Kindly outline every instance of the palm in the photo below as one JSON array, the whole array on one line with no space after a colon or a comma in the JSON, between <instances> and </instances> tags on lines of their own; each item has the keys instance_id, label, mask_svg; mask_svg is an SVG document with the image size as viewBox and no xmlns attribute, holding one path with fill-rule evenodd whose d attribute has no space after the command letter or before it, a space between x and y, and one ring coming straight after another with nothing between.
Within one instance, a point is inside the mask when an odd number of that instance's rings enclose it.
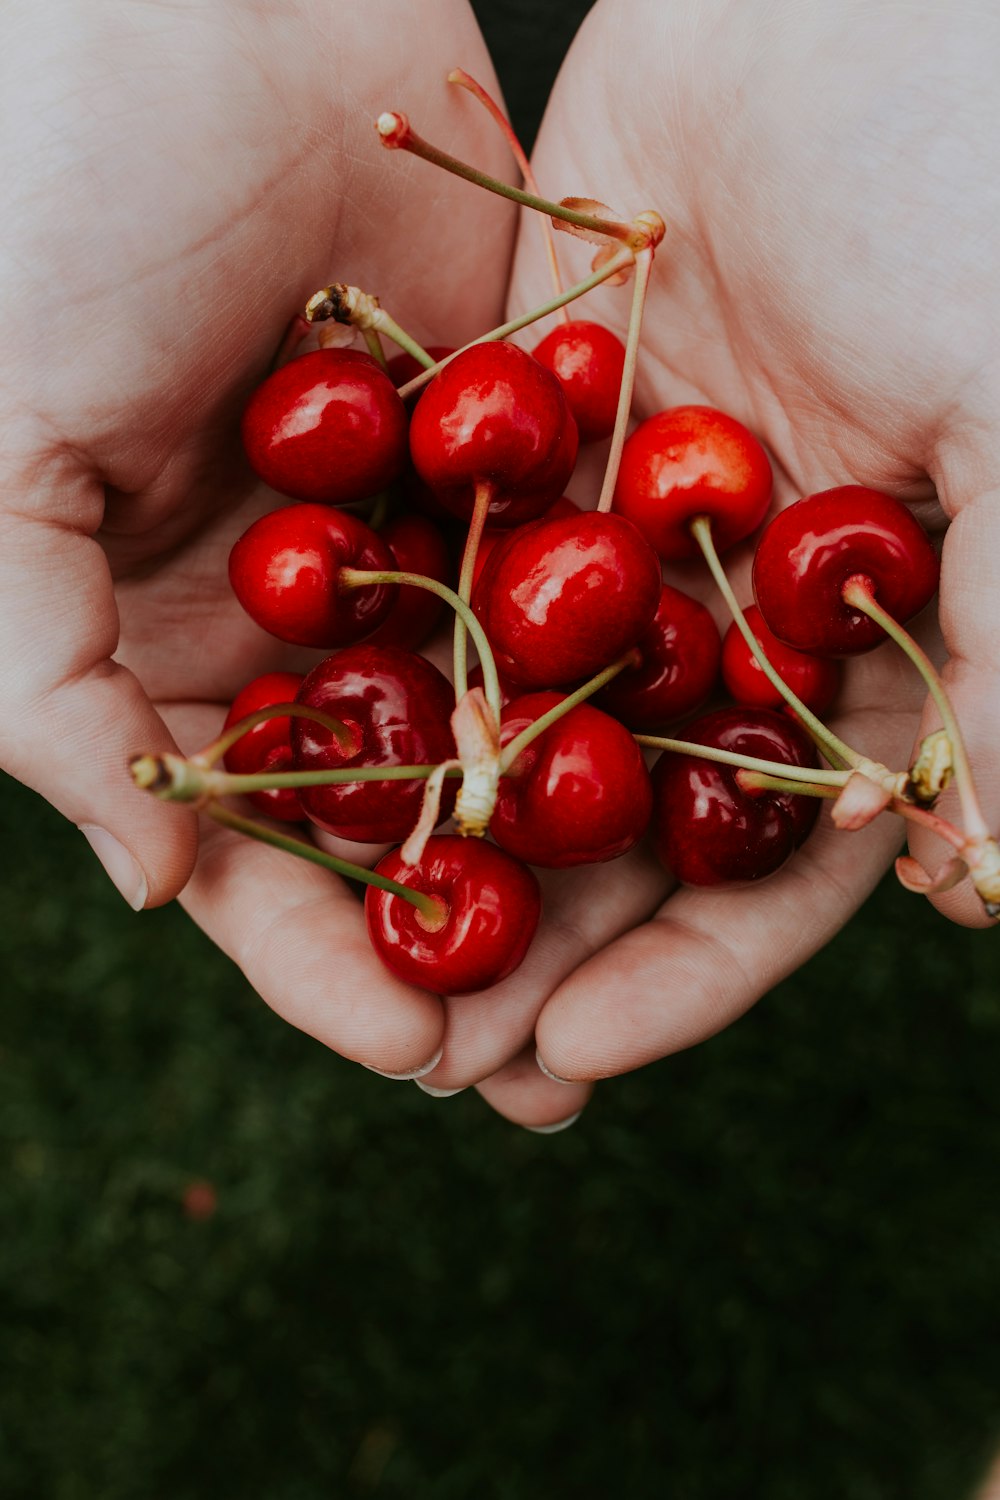
<instances>
[{"instance_id":1,"label":"palm","mask_svg":"<svg viewBox=\"0 0 1000 1500\"><path fill-rule=\"evenodd\" d=\"M807 492L854 480L906 497L931 526L957 516L945 548L941 614L948 651L970 663L951 677L984 784L997 727L984 650L989 592L998 583L982 527L997 529L996 500L979 498L989 438L995 434L995 351L1000 299L995 283L995 175L974 142L995 137L996 115L981 36L956 57L954 20L875 7L842 12L718 2L692 10L638 2L598 6L578 39L553 95L533 163L544 192L594 195L627 214L655 207L668 224L647 308L637 399L639 415L692 399L728 409L763 437L775 461L778 506ZM613 1073L693 1042L724 1025L836 930L875 883L901 838L896 820L882 819L861 835L836 834L826 821L789 869L759 889L735 894L676 891L642 854L558 883L548 902L549 947L513 981L525 1011L544 1005L536 1027L541 1054L555 1071L578 1079ZM852 665L836 728L853 744L896 765L905 764L918 728L922 693L911 669L888 647ZM511 298L517 308L542 299L547 281L536 229L523 224ZM629 294L618 289L594 299L596 315L624 330ZM563 260L582 276L590 251L561 237ZM749 598L746 549L729 560L742 598ZM948 907L960 920L982 920L966 891ZM701 568L682 573L681 584L707 596Z\"/></svg>"}]
</instances>

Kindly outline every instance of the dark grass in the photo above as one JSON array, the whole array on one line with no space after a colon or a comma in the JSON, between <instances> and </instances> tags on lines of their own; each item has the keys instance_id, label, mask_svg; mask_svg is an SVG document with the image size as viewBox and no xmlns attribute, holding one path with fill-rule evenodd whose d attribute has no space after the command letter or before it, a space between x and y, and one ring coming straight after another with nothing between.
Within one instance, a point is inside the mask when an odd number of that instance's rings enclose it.
<instances>
[{"instance_id":1,"label":"dark grass","mask_svg":"<svg viewBox=\"0 0 1000 1500\"><path fill-rule=\"evenodd\" d=\"M314 1500L369 1495L424 1500L627 1497L631 1500L950 1500L966 1494L1000 1435L1000 938L952 930L920 901L887 884L834 944L723 1037L600 1090L582 1122L565 1135L542 1139L504 1125L471 1093L440 1102L347 1065L274 1019L176 908L135 917L124 908L74 831L22 789L2 782L0 800L0 1495L5 1500ZM530 140L551 75L585 4L509 4L479 5L515 117ZM206 1223L184 1217L182 1194L197 1178L216 1184L219 1209Z\"/></svg>"},{"instance_id":2,"label":"dark grass","mask_svg":"<svg viewBox=\"0 0 1000 1500\"><path fill-rule=\"evenodd\" d=\"M0 1330L0 1496L67 1500L263 1496L289 1500L361 1495L434 1497L745 1496L768 1500L940 1500L965 1494L1000 1428L999 953L994 935L957 932L889 883L837 941L735 1028L700 1048L602 1088L581 1124L563 1136L538 1138L503 1124L472 1093L440 1102L347 1065L275 1019L176 908L132 917L88 857L79 836L22 789L5 783L0 813L4 868L0 965L5 993L0 1034ZM183 1187L200 1177L217 1185L219 1209L206 1223L184 1217Z\"/></svg>"}]
</instances>

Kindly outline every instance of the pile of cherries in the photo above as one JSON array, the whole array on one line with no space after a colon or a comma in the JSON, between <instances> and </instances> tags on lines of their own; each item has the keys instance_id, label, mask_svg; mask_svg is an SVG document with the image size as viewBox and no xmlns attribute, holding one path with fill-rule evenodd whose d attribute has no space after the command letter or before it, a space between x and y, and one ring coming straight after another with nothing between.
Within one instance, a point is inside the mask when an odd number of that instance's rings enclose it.
<instances>
[{"instance_id":1,"label":"pile of cherries","mask_svg":"<svg viewBox=\"0 0 1000 1500\"><path fill-rule=\"evenodd\" d=\"M309 674L272 673L248 683L233 702L221 736L197 757L139 756L134 776L161 796L196 802L220 821L366 882L367 923L373 947L396 975L443 994L482 990L507 976L525 956L541 915L537 868L562 869L620 857L646 835L671 876L693 886L741 885L774 874L810 834L823 796L835 798L834 821L855 829L885 808L944 833L956 853L936 878L904 858L899 875L916 890L941 889L970 872L992 916L1000 910L1000 860L980 818L958 729L948 711L912 768L894 773L844 744L819 718L838 693L839 661L896 637L946 700L929 664L901 626L934 595L939 567L931 544L903 504L853 484L806 497L779 513L759 536L753 573L756 607L740 611L718 557L761 527L770 504L773 474L761 443L733 417L701 405L658 412L626 435L644 291L663 225L654 213L623 224L583 199L544 208L604 243L586 283L461 351L418 348L371 296L343 285L322 289L294 323L280 363L251 397L243 421L244 448L258 477L289 501L252 524L231 549L230 582L247 614L279 640L330 652ZM567 316L528 354L505 335L632 267L635 287L627 346L601 325ZM735 615L724 642L707 607L664 580L661 565L704 556ZM610 439L610 460L597 509L583 509L565 496L581 444ZM369 872L280 829L297 821L355 843L397 846ZM454 612L454 684L420 651L450 609ZM450 164L394 113L377 122L383 143ZM966 826L955 830L931 809L952 774L959 780ZM220 799L245 795L266 820L252 821ZM691 718L719 693L719 674L732 702ZM405 352L386 362L380 339L388 332ZM295 339L319 331L319 346L298 354ZM470 635L480 660L470 671L466 654ZM341 345L361 332L366 351ZM458 832L434 832L452 816ZM537 207L542 199L502 188Z\"/></svg>"}]
</instances>

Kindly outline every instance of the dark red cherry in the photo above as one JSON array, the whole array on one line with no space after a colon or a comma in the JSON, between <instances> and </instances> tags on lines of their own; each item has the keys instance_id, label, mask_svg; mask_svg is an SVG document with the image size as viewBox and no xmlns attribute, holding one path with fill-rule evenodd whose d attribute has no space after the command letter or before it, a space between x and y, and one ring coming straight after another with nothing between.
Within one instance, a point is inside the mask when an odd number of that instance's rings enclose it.
<instances>
[{"instance_id":1,"label":"dark red cherry","mask_svg":"<svg viewBox=\"0 0 1000 1500\"><path fill-rule=\"evenodd\" d=\"M440 529L432 520L420 514L400 514L386 523L378 534L391 550L397 570L419 574L449 585L453 584L453 571L448 548ZM369 644L402 646L415 651L426 641L439 622L446 607L445 602L429 590L410 585L400 585L388 616L368 639Z\"/></svg>"},{"instance_id":2,"label":"dark red cherry","mask_svg":"<svg viewBox=\"0 0 1000 1500\"><path fill-rule=\"evenodd\" d=\"M295 499L341 505L365 499L389 484L403 471L407 456L407 415L390 378L368 354L348 349L316 350L292 360L271 374L250 398L242 423L243 442L251 465L262 480L281 493Z\"/></svg>"},{"instance_id":3,"label":"dark red cherry","mask_svg":"<svg viewBox=\"0 0 1000 1500\"><path fill-rule=\"evenodd\" d=\"M461 994L486 989L509 975L522 962L537 928L542 906L538 881L528 868L488 841L439 834L429 839L418 866L404 865L398 850L386 855L376 867L378 873L439 899L442 904L440 925L429 922L407 901L370 885L366 891L365 908L369 937L377 954L391 971L407 982L441 994Z\"/></svg>"},{"instance_id":4,"label":"dark red cherry","mask_svg":"<svg viewBox=\"0 0 1000 1500\"><path fill-rule=\"evenodd\" d=\"M654 620L636 645L641 659L636 666L627 667L596 696L593 702L636 732L652 732L700 707L713 689L718 674L721 644L718 629L708 608L671 585L663 584Z\"/></svg>"},{"instance_id":5,"label":"dark red cherry","mask_svg":"<svg viewBox=\"0 0 1000 1500\"><path fill-rule=\"evenodd\" d=\"M583 319L559 323L533 350L534 358L551 370L561 383L578 429L580 441L586 443L609 437L614 428L626 350L618 337L601 325Z\"/></svg>"},{"instance_id":6,"label":"dark red cherry","mask_svg":"<svg viewBox=\"0 0 1000 1500\"><path fill-rule=\"evenodd\" d=\"M389 615L396 586L374 585L349 589L338 587L338 570L345 567L377 571L393 570L396 563L386 544L361 519L325 506L301 504L270 512L257 520L235 543L229 559L229 578L237 598L250 617L277 638L296 644L329 649L357 640L371 633Z\"/></svg>"},{"instance_id":7,"label":"dark red cherry","mask_svg":"<svg viewBox=\"0 0 1000 1500\"><path fill-rule=\"evenodd\" d=\"M501 779L490 831L502 848L531 864L547 868L562 868L611 860L628 851L644 834L651 814L652 796L649 776L641 751L624 725L585 702L567 712L524 749ZM501 739L504 746L563 699L560 693L544 692L518 697L503 710Z\"/></svg>"},{"instance_id":8,"label":"dark red cherry","mask_svg":"<svg viewBox=\"0 0 1000 1500\"><path fill-rule=\"evenodd\" d=\"M487 560L494 547L510 534L510 530L497 527L486 527L483 532L473 567L473 588ZM563 496L547 507L539 519L554 519L565 516L581 514L580 507L568 497Z\"/></svg>"},{"instance_id":9,"label":"dark red cherry","mask_svg":"<svg viewBox=\"0 0 1000 1500\"><path fill-rule=\"evenodd\" d=\"M329 731L307 719L296 718L291 727L294 769L298 770L338 769L356 766L385 766L438 763L457 754L449 722L454 706L453 690L444 675L423 658L399 648L364 644L345 648L320 663L303 681L297 700L324 712L345 724L357 747L352 755L343 750ZM402 842L417 822L424 790L424 780L369 781L300 790L300 799L311 821L342 838L363 843ZM441 801L441 820L450 814L457 786L455 780L446 780Z\"/></svg>"},{"instance_id":10,"label":"dark red cherry","mask_svg":"<svg viewBox=\"0 0 1000 1500\"><path fill-rule=\"evenodd\" d=\"M715 548L721 553L754 531L764 518L772 491L772 469L759 441L737 420L708 406L681 406L656 414L638 426L625 443L614 501L615 510L633 520L662 558L672 560L701 556L700 550L690 531L690 522L700 515L710 517Z\"/></svg>"},{"instance_id":11,"label":"dark red cherry","mask_svg":"<svg viewBox=\"0 0 1000 1500\"><path fill-rule=\"evenodd\" d=\"M655 850L666 868L682 883L693 886L741 884L762 879L778 870L809 834L818 814L819 799L774 791L747 792L738 786L736 769L688 754L664 753L651 771L654 799L651 829ZM802 729L785 714L737 706L711 712L685 728L685 740L788 765L816 766L815 746Z\"/></svg>"},{"instance_id":12,"label":"dark red cherry","mask_svg":"<svg viewBox=\"0 0 1000 1500\"><path fill-rule=\"evenodd\" d=\"M236 774L253 774L291 771L290 716L267 719L248 731L224 753L224 765L229 772ZM224 725L225 730L262 708L295 700L303 675L289 672L272 672L253 679L238 693L231 706ZM248 799L257 809L271 817L283 821L305 821L306 816L295 789L283 788L250 793Z\"/></svg>"},{"instance_id":13,"label":"dark red cherry","mask_svg":"<svg viewBox=\"0 0 1000 1500\"><path fill-rule=\"evenodd\" d=\"M414 411L410 431L411 454L417 473L451 512L467 520L472 514L477 483L488 482L496 487L488 512L491 524L512 526L536 517L561 494L576 462L577 432L558 379L522 350L506 342L475 345L457 356L428 385Z\"/></svg>"},{"instance_id":14,"label":"dark red cherry","mask_svg":"<svg viewBox=\"0 0 1000 1500\"><path fill-rule=\"evenodd\" d=\"M745 611L746 620L769 660L780 676L802 702L815 713L821 715L833 700L839 684L840 673L837 663L833 660L797 651L781 642L768 630L757 606L749 606ZM783 709L786 702L772 685L747 645L737 626L733 622L725 635L722 652L722 675L730 695L739 703L751 706Z\"/></svg>"},{"instance_id":15,"label":"dark red cherry","mask_svg":"<svg viewBox=\"0 0 1000 1500\"><path fill-rule=\"evenodd\" d=\"M475 588L472 603L493 648L499 670L509 680L526 688L552 688L588 678L633 646L648 628L656 612L662 580L658 560L635 526L613 513L588 512L529 524L511 533L491 554Z\"/></svg>"},{"instance_id":16,"label":"dark red cherry","mask_svg":"<svg viewBox=\"0 0 1000 1500\"><path fill-rule=\"evenodd\" d=\"M904 505L892 497L861 486L841 486L806 497L776 515L758 542L753 571L754 594L762 615L773 634L797 650L832 656L846 656L868 651L887 639L880 625L844 602L841 591L848 580L860 575L869 581L880 607L902 624L927 604L937 588L939 564L928 536Z\"/></svg>"}]
</instances>

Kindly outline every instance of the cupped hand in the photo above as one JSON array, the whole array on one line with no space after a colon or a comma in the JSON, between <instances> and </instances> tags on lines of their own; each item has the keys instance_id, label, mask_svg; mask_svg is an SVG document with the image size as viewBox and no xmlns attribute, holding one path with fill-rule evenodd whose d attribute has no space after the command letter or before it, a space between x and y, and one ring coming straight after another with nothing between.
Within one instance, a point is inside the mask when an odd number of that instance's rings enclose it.
<instances>
[{"instance_id":1,"label":"cupped hand","mask_svg":"<svg viewBox=\"0 0 1000 1500\"><path fill-rule=\"evenodd\" d=\"M969 4L947 12L920 4L801 5L797 0L699 0L698 5L664 5L658 0L601 0L582 29L553 92L533 162L543 193L597 197L626 217L654 207L667 221L647 307L636 400L638 417L678 403L701 402L729 411L762 437L775 463L777 508L813 491L854 481L901 497L943 542L942 591L915 630L941 661L966 735L987 820L1000 827L1000 713L994 632L1000 585L1000 492L993 459L1000 438L999 107L991 76L1000 23ZM901 824L887 814L860 833L835 832L825 811L812 838L785 870L759 886L737 891L676 889L647 852L547 880L544 926L526 962L499 993L452 1009L445 1058L430 1080L443 1087L480 1076L535 1030L539 1056L551 1072L570 1081L608 1077L693 1044L725 1026L835 934L869 893L902 844ZM891 645L850 664L832 723L854 747L903 769L919 736L938 724L915 673ZM522 223L511 293L515 310L544 301L549 283L537 225ZM630 290L596 294L585 313L624 332ZM983 924L983 909L967 883L936 901L958 923ZM585 275L593 249L560 235L559 254L572 276ZM923 834L911 838L911 851L931 871L951 852ZM749 544L727 559L743 602L750 602ZM692 565L667 576L707 600L713 596L703 568ZM594 504L600 479L580 473L569 491L583 504ZM958 821L952 797L941 808Z\"/></svg>"},{"instance_id":2,"label":"cupped hand","mask_svg":"<svg viewBox=\"0 0 1000 1500\"><path fill-rule=\"evenodd\" d=\"M239 415L251 387L264 375L290 317L313 291L334 278L366 287L419 339L459 344L500 320L515 227L510 206L378 144L372 122L383 108L408 107L431 136L463 147L496 172L508 168L506 149L473 101L446 86L447 67L461 61L491 81L480 33L464 0L338 7L311 0L282 5L97 3L84 8L63 2L41 28L28 4L8 14L0 93L15 129L5 131L5 358L0 378L0 763L81 826L124 895L138 909L177 896L278 1012L346 1055L388 1072L411 1073L440 1050L444 1021L441 1002L392 981L369 949L359 902L336 878L207 825L199 848L196 816L138 793L128 777L128 760L139 752L198 748L216 735L233 694L253 676L296 660L243 616L227 584L227 552L252 519L280 502L254 482L239 448Z\"/></svg>"}]
</instances>

